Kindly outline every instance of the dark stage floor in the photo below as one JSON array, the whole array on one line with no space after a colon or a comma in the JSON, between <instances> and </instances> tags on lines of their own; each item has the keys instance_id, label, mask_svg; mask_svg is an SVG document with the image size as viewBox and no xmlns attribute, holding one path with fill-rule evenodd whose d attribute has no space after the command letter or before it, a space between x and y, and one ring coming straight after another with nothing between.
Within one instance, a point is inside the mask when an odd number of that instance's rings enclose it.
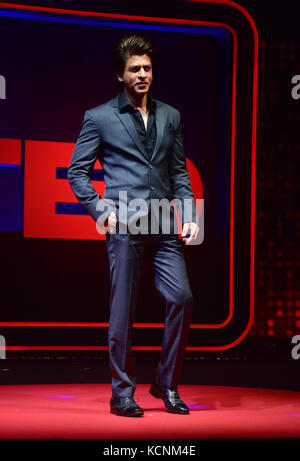
<instances>
[{"instance_id":1,"label":"dark stage floor","mask_svg":"<svg viewBox=\"0 0 300 461\"><path fill-rule=\"evenodd\" d=\"M247 338L235 348L225 351L217 352L203 351L195 352L187 351L180 383L187 384L253 387L276 389L300 390L300 360L294 360L291 355L292 346L290 340L283 340ZM110 383L110 375L107 351L43 351L8 351L6 360L0 360L0 381L1 385L14 384L99 383ZM137 383L150 383L155 373L160 353L159 351L133 351L137 376Z\"/></svg>"}]
</instances>

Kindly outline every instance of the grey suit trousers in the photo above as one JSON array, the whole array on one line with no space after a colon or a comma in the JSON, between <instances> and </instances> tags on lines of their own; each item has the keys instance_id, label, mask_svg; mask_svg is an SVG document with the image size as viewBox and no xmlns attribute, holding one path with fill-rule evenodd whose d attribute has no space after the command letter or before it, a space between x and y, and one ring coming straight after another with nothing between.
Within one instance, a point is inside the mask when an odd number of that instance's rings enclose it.
<instances>
[{"instance_id":1,"label":"grey suit trousers","mask_svg":"<svg viewBox=\"0 0 300 461\"><path fill-rule=\"evenodd\" d=\"M110 297L110 311L108 336L109 346L109 358L112 380L112 397L133 397L136 387L135 368L131 352L132 340L132 325L134 320L142 260L146 249L154 265L155 281L155 287L161 294L166 301L165 320L161 354L156 374L157 382L176 389L183 364L185 348L188 340L193 304L193 296L190 288L182 246L183 244L176 234L121 234L117 233L106 234L106 242L110 271L111 286Z\"/></svg>"}]
</instances>

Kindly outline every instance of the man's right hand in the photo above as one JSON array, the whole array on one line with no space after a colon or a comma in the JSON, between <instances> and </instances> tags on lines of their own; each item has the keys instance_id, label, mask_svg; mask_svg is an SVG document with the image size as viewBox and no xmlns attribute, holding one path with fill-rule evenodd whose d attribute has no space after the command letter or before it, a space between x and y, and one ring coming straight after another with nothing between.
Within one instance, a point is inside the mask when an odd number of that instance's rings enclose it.
<instances>
[{"instance_id":1,"label":"man's right hand","mask_svg":"<svg viewBox=\"0 0 300 461\"><path fill-rule=\"evenodd\" d=\"M104 223L105 227L107 227L107 230L109 234L114 233L116 228L117 218L114 211L112 211Z\"/></svg>"}]
</instances>

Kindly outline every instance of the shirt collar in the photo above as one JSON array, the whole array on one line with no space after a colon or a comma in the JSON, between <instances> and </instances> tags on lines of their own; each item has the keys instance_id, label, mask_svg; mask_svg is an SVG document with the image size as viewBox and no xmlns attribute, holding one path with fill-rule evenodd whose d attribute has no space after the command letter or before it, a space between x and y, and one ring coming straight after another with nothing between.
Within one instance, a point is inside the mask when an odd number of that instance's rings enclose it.
<instances>
[{"instance_id":1,"label":"shirt collar","mask_svg":"<svg viewBox=\"0 0 300 461\"><path fill-rule=\"evenodd\" d=\"M118 102L118 104L120 112L124 112L128 111L129 112L133 112L135 111L134 107L130 104L126 96L124 89L119 93ZM156 104L150 93L148 91L147 98L147 103L149 110L155 110Z\"/></svg>"}]
</instances>

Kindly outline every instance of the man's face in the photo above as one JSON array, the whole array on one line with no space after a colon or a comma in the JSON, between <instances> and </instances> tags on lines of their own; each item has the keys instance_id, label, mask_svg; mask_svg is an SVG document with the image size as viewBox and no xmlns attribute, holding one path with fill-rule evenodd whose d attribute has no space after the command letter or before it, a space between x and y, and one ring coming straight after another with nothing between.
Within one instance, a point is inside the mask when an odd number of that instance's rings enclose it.
<instances>
[{"instance_id":1,"label":"man's face","mask_svg":"<svg viewBox=\"0 0 300 461\"><path fill-rule=\"evenodd\" d=\"M128 91L133 97L140 97L147 93L151 85L153 77L152 72L152 67L151 60L148 55L145 54L141 56L135 55L128 58L125 67L122 77L118 75L118 80L123 83L125 87Z\"/></svg>"}]
</instances>

